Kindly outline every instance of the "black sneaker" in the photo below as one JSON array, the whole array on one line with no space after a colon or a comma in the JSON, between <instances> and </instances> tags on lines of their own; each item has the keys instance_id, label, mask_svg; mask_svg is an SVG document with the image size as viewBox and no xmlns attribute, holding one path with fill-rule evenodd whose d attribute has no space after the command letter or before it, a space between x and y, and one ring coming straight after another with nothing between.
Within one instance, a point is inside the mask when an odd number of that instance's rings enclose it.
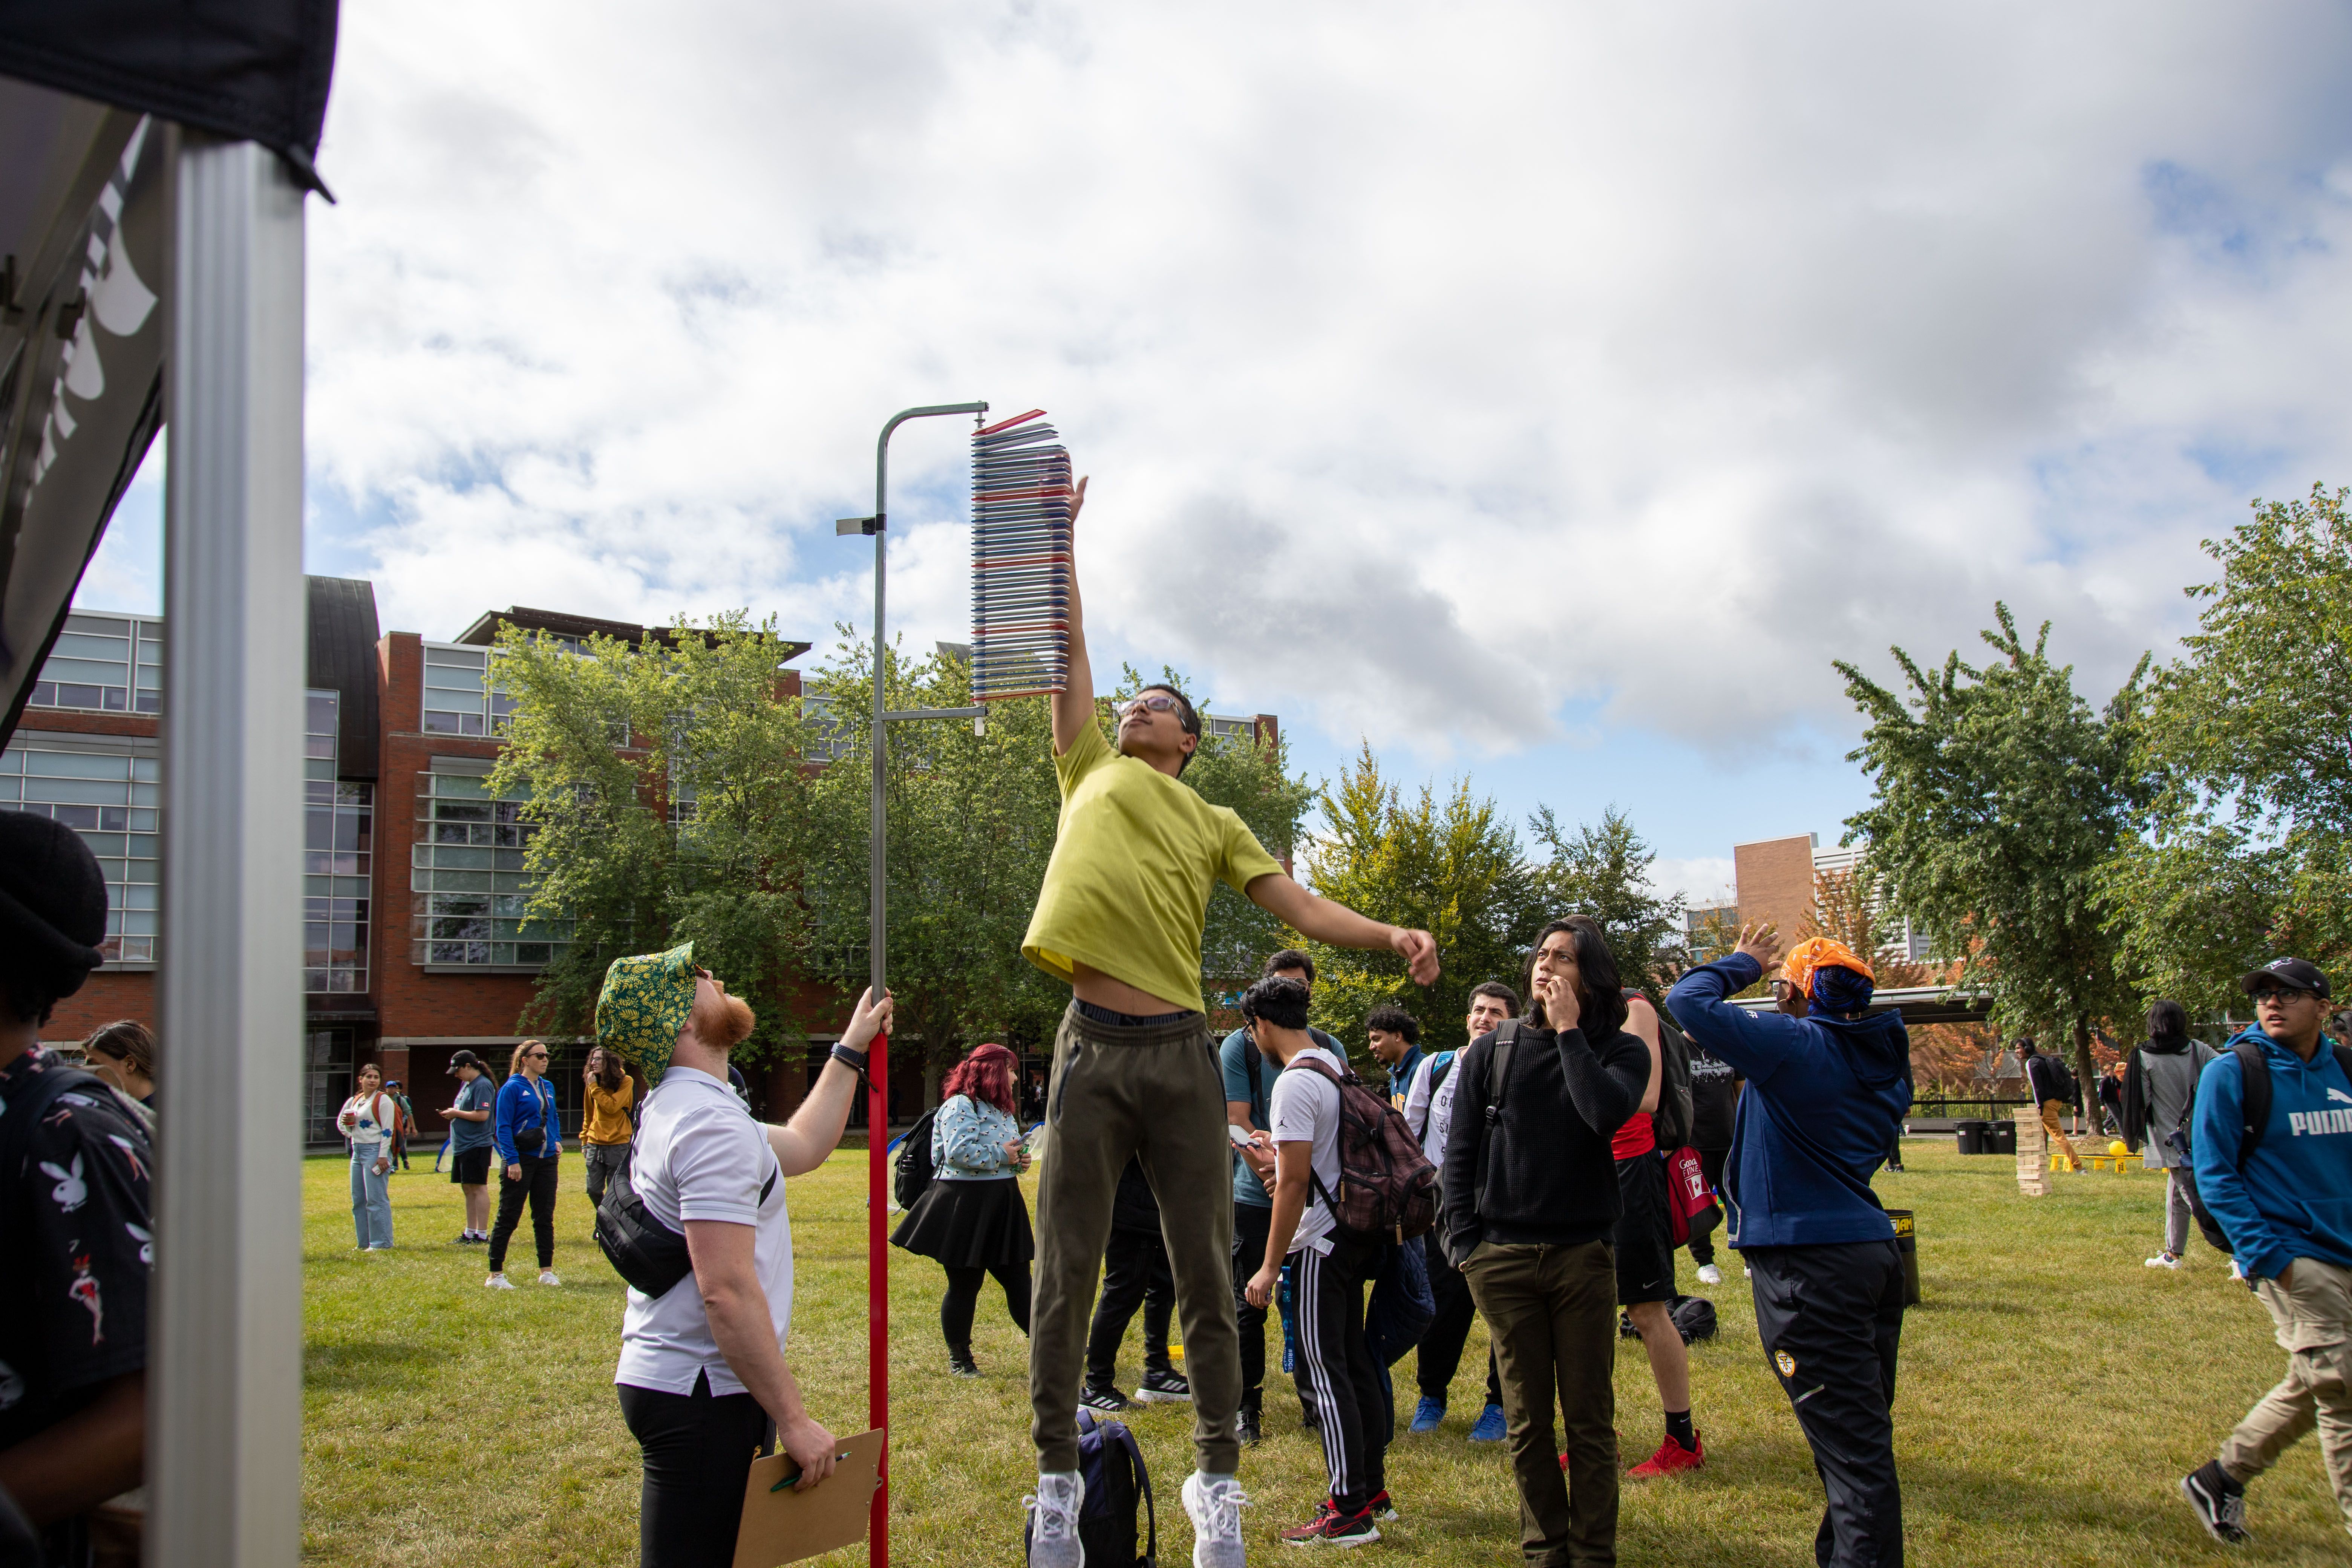
<instances>
[{"instance_id":1,"label":"black sneaker","mask_svg":"<svg viewBox=\"0 0 2352 1568\"><path fill-rule=\"evenodd\" d=\"M1398 1520L1401 1516L1388 1490L1383 1489L1370 1500L1368 1506L1370 1513L1378 1521L1386 1521Z\"/></svg>"},{"instance_id":2,"label":"black sneaker","mask_svg":"<svg viewBox=\"0 0 2352 1568\"><path fill-rule=\"evenodd\" d=\"M1138 1403L1150 1404L1166 1402L1190 1402L1192 1397L1188 1381L1183 1374L1169 1370L1148 1372L1134 1397Z\"/></svg>"},{"instance_id":3,"label":"black sneaker","mask_svg":"<svg viewBox=\"0 0 2352 1568\"><path fill-rule=\"evenodd\" d=\"M2217 1464L2210 1462L2181 1479L2180 1490L2205 1529L2217 1541L2232 1544L2247 1543L2252 1537L2243 1526L2245 1511L2243 1489L2228 1490Z\"/></svg>"},{"instance_id":4,"label":"black sneaker","mask_svg":"<svg viewBox=\"0 0 2352 1568\"><path fill-rule=\"evenodd\" d=\"M1235 1425L1236 1441L1244 1447L1255 1447L1262 1441L1258 1411L1245 1405L1236 1413Z\"/></svg>"},{"instance_id":5,"label":"black sneaker","mask_svg":"<svg viewBox=\"0 0 2352 1568\"><path fill-rule=\"evenodd\" d=\"M1098 1411L1109 1413L1123 1412L1131 1408L1130 1403L1116 1387L1088 1384L1080 1396L1080 1405Z\"/></svg>"},{"instance_id":6,"label":"black sneaker","mask_svg":"<svg viewBox=\"0 0 2352 1568\"><path fill-rule=\"evenodd\" d=\"M1303 1546L1317 1544L1350 1547L1379 1542L1381 1536L1370 1508L1360 1509L1352 1513L1341 1513L1328 1500L1323 1501L1311 1521L1282 1532L1282 1538L1291 1544Z\"/></svg>"},{"instance_id":7,"label":"black sneaker","mask_svg":"<svg viewBox=\"0 0 2352 1568\"><path fill-rule=\"evenodd\" d=\"M968 1351L961 1352L950 1351L949 1361L949 1370L952 1375L966 1378L979 1378L983 1374Z\"/></svg>"}]
</instances>

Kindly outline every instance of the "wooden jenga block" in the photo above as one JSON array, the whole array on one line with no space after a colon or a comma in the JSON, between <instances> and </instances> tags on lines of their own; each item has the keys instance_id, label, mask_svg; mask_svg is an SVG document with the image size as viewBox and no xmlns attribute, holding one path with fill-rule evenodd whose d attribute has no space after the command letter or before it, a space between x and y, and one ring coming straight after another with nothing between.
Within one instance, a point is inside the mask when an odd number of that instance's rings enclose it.
<instances>
[{"instance_id":1,"label":"wooden jenga block","mask_svg":"<svg viewBox=\"0 0 2352 1568\"><path fill-rule=\"evenodd\" d=\"M2047 1168L2048 1140L2038 1108L2021 1108L2015 1115L2017 1154L2017 1179L2021 1193L2034 1196L2049 1195L2053 1190Z\"/></svg>"}]
</instances>

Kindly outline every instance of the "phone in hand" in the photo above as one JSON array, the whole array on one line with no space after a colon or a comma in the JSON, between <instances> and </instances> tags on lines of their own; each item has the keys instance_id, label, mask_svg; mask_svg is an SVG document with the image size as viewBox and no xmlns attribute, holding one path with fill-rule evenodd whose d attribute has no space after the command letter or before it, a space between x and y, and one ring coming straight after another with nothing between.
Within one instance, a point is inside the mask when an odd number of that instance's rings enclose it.
<instances>
[{"instance_id":1,"label":"phone in hand","mask_svg":"<svg viewBox=\"0 0 2352 1568\"><path fill-rule=\"evenodd\" d=\"M1237 1124L1229 1121L1227 1129L1230 1142L1238 1149L1251 1148L1253 1141L1250 1132Z\"/></svg>"}]
</instances>

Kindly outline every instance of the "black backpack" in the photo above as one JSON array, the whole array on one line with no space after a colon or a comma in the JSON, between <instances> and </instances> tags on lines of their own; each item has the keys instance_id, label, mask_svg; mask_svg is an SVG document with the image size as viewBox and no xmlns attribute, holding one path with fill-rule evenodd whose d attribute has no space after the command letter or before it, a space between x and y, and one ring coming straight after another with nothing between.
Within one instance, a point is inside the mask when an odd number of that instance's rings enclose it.
<instances>
[{"instance_id":1,"label":"black backpack","mask_svg":"<svg viewBox=\"0 0 2352 1568\"><path fill-rule=\"evenodd\" d=\"M636 1167L636 1147L643 1122L639 1116L632 1134L629 1161L612 1177L595 1211L593 1228L595 1241L615 1271L631 1288L654 1300L665 1295L693 1271L687 1238L655 1217L635 1191L632 1176ZM781 1173L780 1163L772 1166L755 1206L763 1206Z\"/></svg>"},{"instance_id":2,"label":"black backpack","mask_svg":"<svg viewBox=\"0 0 2352 1568\"><path fill-rule=\"evenodd\" d=\"M932 1153L932 1131L939 1110L938 1106L926 1112L901 1140L894 1165L893 1195L900 1210L911 1209L933 1181L936 1170Z\"/></svg>"},{"instance_id":3,"label":"black backpack","mask_svg":"<svg viewBox=\"0 0 2352 1568\"><path fill-rule=\"evenodd\" d=\"M1657 1107L1652 1117L1656 1147L1669 1153L1688 1144L1696 1124L1688 1042L1663 1007L1654 1007L1660 1029L1661 1085ZM1628 988L1622 993L1628 1000L1644 995L1640 990Z\"/></svg>"},{"instance_id":4,"label":"black backpack","mask_svg":"<svg viewBox=\"0 0 2352 1568\"><path fill-rule=\"evenodd\" d=\"M1087 1568L1157 1568L1156 1511L1148 1469L1136 1439L1124 1423L1098 1419L1091 1409L1082 1406L1077 1409L1079 1470L1084 1484L1077 1531ZM1144 1550L1138 1554L1137 1509L1139 1500L1148 1523ZM1024 1556L1027 1556L1033 1524L1024 1521Z\"/></svg>"},{"instance_id":5,"label":"black backpack","mask_svg":"<svg viewBox=\"0 0 2352 1568\"><path fill-rule=\"evenodd\" d=\"M2229 1047L2241 1065L2243 1080L2242 1139L2236 1163L2239 1172L2263 1140L2273 1099L2273 1088L2268 1065L2258 1045L2242 1038ZM2225 1256L2232 1255L2233 1247L2224 1229L2208 1209L2198 1189L2192 1163L2187 1186L2193 1216L2205 1241ZM2167 1137L2167 1144L2185 1157L2189 1153L2189 1109L2185 1109L2181 1125ZM2347 1081L2352 1081L2352 1048L2325 1037ZM2194 1087L2189 1107L2194 1109Z\"/></svg>"}]
</instances>

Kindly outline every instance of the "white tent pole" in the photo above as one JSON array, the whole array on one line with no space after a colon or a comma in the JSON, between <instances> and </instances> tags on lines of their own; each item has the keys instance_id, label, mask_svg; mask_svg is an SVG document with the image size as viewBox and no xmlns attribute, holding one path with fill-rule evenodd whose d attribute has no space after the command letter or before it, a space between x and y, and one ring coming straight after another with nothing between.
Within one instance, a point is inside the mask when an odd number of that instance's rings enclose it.
<instances>
[{"instance_id":1,"label":"white tent pole","mask_svg":"<svg viewBox=\"0 0 2352 1568\"><path fill-rule=\"evenodd\" d=\"M159 1142L157 1278L151 1303L148 1563L152 1568L293 1568L299 1553L301 1321L300 1187L300 847L305 617L302 557L304 277L304 198L274 153L184 132L176 161L167 418L163 877L161 973L163 1126Z\"/></svg>"}]
</instances>

